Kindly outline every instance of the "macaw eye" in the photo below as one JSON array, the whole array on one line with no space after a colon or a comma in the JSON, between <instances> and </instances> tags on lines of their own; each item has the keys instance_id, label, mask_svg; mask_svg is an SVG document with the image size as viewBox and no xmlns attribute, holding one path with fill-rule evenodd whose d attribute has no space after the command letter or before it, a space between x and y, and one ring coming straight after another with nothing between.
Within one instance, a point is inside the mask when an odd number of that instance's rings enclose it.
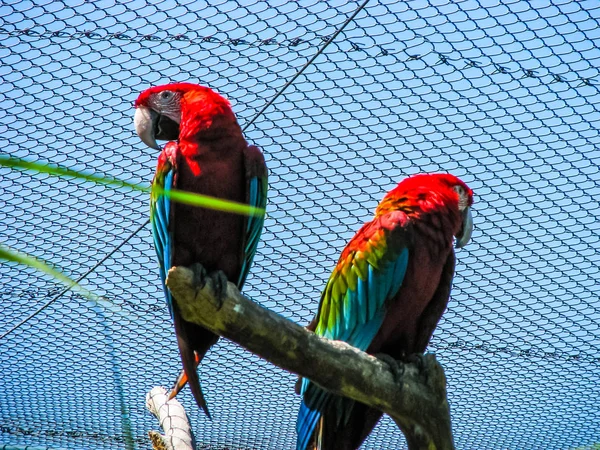
<instances>
[{"instance_id":1,"label":"macaw eye","mask_svg":"<svg viewBox=\"0 0 600 450\"><path fill-rule=\"evenodd\" d=\"M468 206L469 202L467 191L463 186L459 185L455 185L454 187L453 185L453 189L458 195L458 204L459 208L461 211L465 209Z\"/></svg>"},{"instance_id":2,"label":"macaw eye","mask_svg":"<svg viewBox=\"0 0 600 450\"><path fill-rule=\"evenodd\" d=\"M170 91L163 91L161 94L161 99L164 100L169 100L173 95L174 94Z\"/></svg>"}]
</instances>

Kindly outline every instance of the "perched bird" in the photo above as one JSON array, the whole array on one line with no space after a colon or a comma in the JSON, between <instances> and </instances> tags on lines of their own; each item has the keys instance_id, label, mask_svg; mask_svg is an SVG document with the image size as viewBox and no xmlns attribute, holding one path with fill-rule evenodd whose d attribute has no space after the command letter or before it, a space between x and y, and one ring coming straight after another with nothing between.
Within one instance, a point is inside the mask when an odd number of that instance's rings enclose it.
<instances>
[{"instance_id":1,"label":"perched bird","mask_svg":"<svg viewBox=\"0 0 600 450\"><path fill-rule=\"evenodd\" d=\"M420 174L405 179L386 195L377 208L373 220L363 225L344 249L323 291L317 315L309 327L317 334L333 340L341 340L371 354L384 354L397 360L407 360L411 355L423 353L448 302L455 265L453 238L458 249L469 241L472 230L470 207L473 201L472 191L457 177L447 174ZM297 420L297 449L357 449L370 433L382 415L380 411L357 402L328 393L306 379L302 379L301 392L303 398Z\"/></svg>"},{"instance_id":2,"label":"perched bird","mask_svg":"<svg viewBox=\"0 0 600 450\"><path fill-rule=\"evenodd\" d=\"M135 129L142 141L151 148L160 150L156 140L168 140L159 156L153 186L159 186L167 192L171 189L193 192L247 204L264 209L267 197L267 171L263 155L257 147L248 145L228 101L209 88L189 83L175 83L150 88L141 93L135 102ZM203 327L184 321L165 284L167 272L172 266L201 264L208 275L216 281L215 285L225 287L224 277L242 289L256 251L264 220L264 215L244 216L172 202L168 196L153 191L151 199L151 221L153 238L159 262L160 274L168 306L173 320L183 366L183 370L171 392L170 398L174 397L188 381L197 404L211 417L200 385L197 367L211 346L217 342L218 336Z\"/></svg>"}]
</instances>

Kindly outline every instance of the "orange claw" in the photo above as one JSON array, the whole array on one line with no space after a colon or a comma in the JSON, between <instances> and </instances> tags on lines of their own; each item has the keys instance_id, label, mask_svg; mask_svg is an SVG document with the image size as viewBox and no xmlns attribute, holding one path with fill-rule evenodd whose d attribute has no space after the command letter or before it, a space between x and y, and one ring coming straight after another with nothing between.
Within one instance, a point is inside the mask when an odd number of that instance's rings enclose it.
<instances>
[{"instance_id":1,"label":"orange claw","mask_svg":"<svg viewBox=\"0 0 600 450\"><path fill-rule=\"evenodd\" d=\"M168 394L168 400L170 400L176 396L183 388L188 382L188 377L183 369L178 376L176 381ZM197 352L194 352L195 358L195 365L197 368L200 363L200 358Z\"/></svg>"}]
</instances>

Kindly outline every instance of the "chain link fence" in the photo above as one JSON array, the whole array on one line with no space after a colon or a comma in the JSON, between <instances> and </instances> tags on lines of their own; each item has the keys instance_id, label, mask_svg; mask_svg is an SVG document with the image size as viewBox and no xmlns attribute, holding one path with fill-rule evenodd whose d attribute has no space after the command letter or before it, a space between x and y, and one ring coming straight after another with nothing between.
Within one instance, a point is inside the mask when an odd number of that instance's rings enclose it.
<instances>
[{"instance_id":1,"label":"chain link fence","mask_svg":"<svg viewBox=\"0 0 600 450\"><path fill-rule=\"evenodd\" d=\"M600 96L600 5L593 1L522 2L432 1L236 1L73 2L4 0L0 5L0 147L3 154L142 183L151 181L157 154L139 141L132 128L133 101L143 88L172 81L191 81L211 86L230 99L248 140L264 150L270 172L268 217L245 293L261 304L303 325L315 314L320 293L341 249L371 213L383 194L406 175L426 171L448 171L462 178L475 192L475 230L471 244L459 252L452 299L430 345L446 369L456 446L460 449L591 449L600 442L600 303L599 298ZM170 386L180 367L172 326L163 299L148 225L148 196L123 189L115 190L87 182L0 168L0 242L48 261L105 299L100 305L63 288L53 280L24 266L0 264L0 391L0 446L63 449L147 449L147 431L159 427L144 407L144 395L155 385ZM294 425L299 399L293 392L294 377L222 339L204 361L202 380L214 420L198 411L187 389L179 396L189 413L200 449L292 449L295 442ZM399 450L407 445L395 425L385 418L362 448Z\"/></svg>"}]
</instances>

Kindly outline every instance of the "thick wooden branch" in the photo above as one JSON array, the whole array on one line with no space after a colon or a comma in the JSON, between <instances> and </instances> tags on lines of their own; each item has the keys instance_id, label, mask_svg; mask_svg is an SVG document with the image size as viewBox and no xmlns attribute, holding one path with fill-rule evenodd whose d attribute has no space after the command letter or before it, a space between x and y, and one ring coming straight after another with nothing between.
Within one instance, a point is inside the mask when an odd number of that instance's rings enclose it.
<instances>
[{"instance_id":1,"label":"thick wooden branch","mask_svg":"<svg viewBox=\"0 0 600 450\"><path fill-rule=\"evenodd\" d=\"M310 379L331 392L348 397L379 409L392 417L403 431L410 450L454 450L451 428L449 408L446 395L446 379L442 368L432 354L425 355L421 370L414 364L404 364L404 372L398 384L387 364L341 341L330 341L315 334L244 297L232 283L228 283L226 294L222 302L216 301L213 295L212 281L207 278L205 286L198 286L199 278L190 268L174 267L169 271L167 283L185 320L199 324L222 336L235 342L268 361L284 369Z\"/></svg>"}]
</instances>

